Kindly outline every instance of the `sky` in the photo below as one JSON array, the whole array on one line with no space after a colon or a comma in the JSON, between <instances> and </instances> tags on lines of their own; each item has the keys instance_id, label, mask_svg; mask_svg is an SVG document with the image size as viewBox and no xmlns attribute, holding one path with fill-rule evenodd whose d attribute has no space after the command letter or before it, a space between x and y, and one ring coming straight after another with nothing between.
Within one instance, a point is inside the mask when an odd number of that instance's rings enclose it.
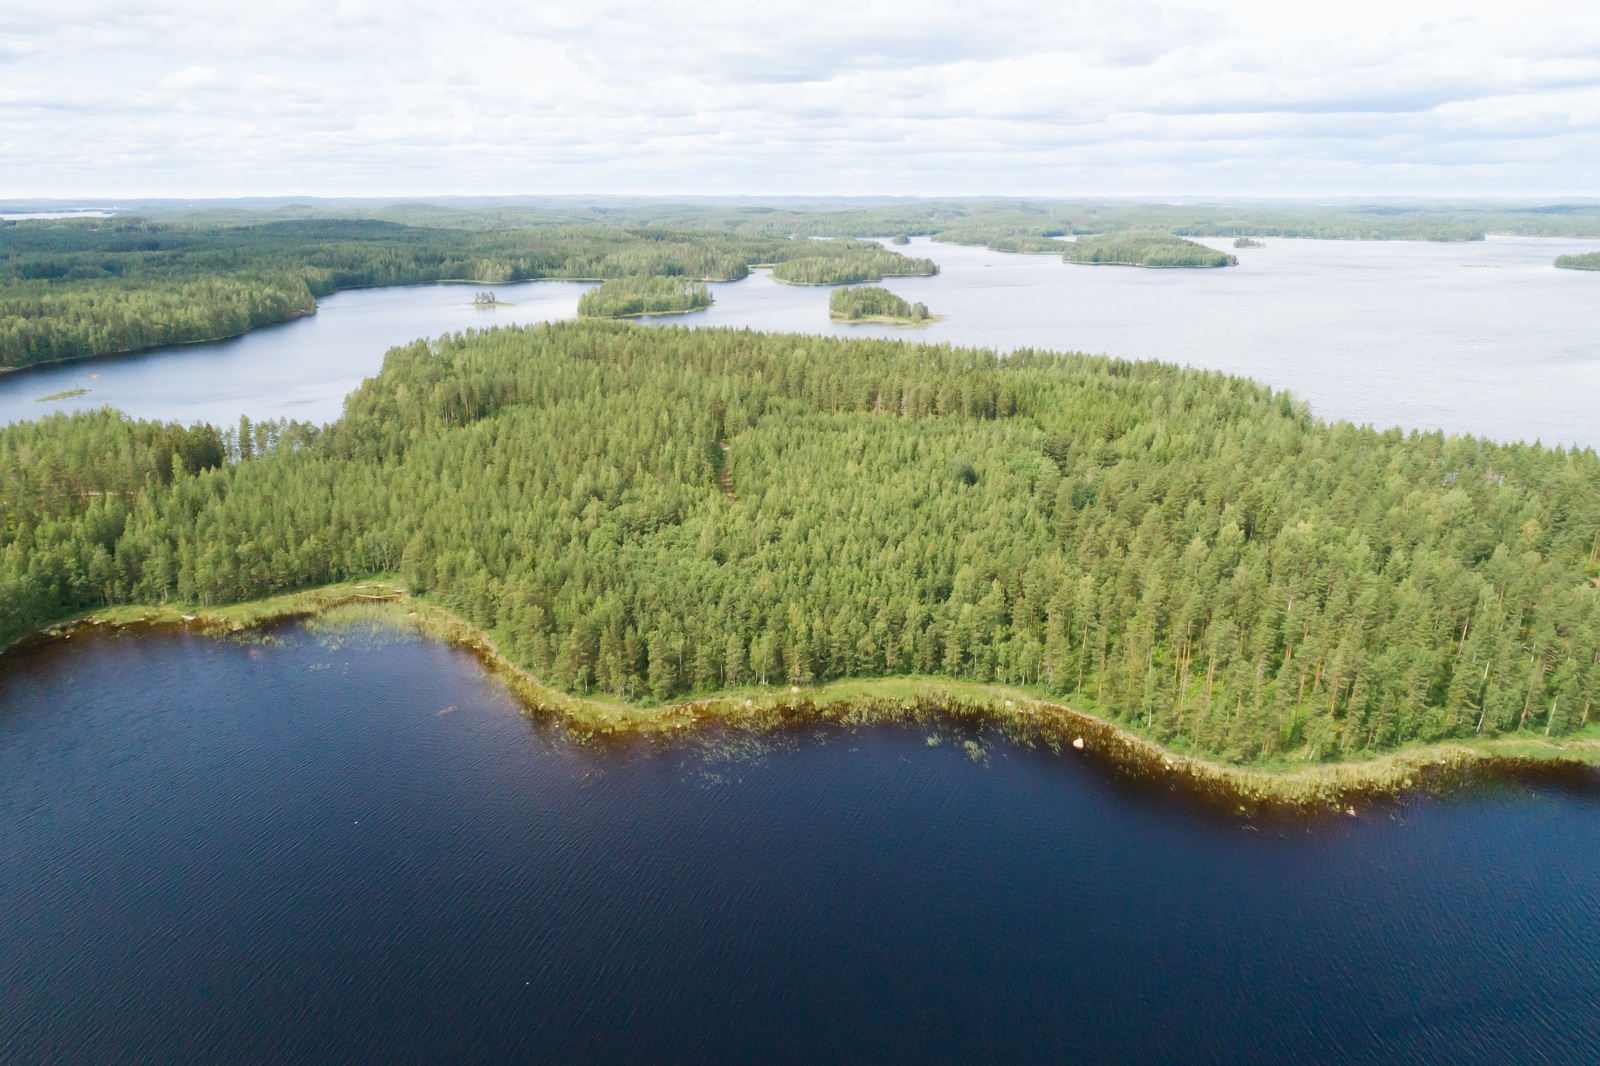
<instances>
[{"instance_id":1,"label":"sky","mask_svg":"<svg viewBox=\"0 0 1600 1066\"><path fill-rule=\"evenodd\" d=\"M5 0L0 6L0 198L505 195L509 194L1047 196L1600 196L1600 3L1525 0L1160 3L1137 0L955 3L864 0L704 0L691 4L594 0L577 3L250 0Z\"/></svg>"}]
</instances>

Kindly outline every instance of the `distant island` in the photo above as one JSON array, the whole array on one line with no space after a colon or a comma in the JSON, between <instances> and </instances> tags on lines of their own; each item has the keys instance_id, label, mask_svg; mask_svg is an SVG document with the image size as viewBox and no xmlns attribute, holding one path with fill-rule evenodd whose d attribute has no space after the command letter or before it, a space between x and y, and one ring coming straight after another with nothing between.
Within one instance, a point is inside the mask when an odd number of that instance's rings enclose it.
<instances>
[{"instance_id":1,"label":"distant island","mask_svg":"<svg viewBox=\"0 0 1600 1066\"><path fill-rule=\"evenodd\" d=\"M1247 236L1242 236L1233 241L1233 247L1240 249L1251 248L1264 248L1266 243Z\"/></svg>"},{"instance_id":2,"label":"distant island","mask_svg":"<svg viewBox=\"0 0 1600 1066\"><path fill-rule=\"evenodd\" d=\"M705 284L681 277L635 276L608 280L583 294L579 301L578 310L579 317L600 318L622 318L646 315L689 313L709 307L713 300Z\"/></svg>"},{"instance_id":3,"label":"distant island","mask_svg":"<svg viewBox=\"0 0 1600 1066\"><path fill-rule=\"evenodd\" d=\"M1151 268L1213 268L1237 265L1235 256L1171 234L1127 232L1080 237L1073 243L1064 245L1063 260L1068 263L1135 266Z\"/></svg>"},{"instance_id":4,"label":"distant island","mask_svg":"<svg viewBox=\"0 0 1600 1066\"><path fill-rule=\"evenodd\" d=\"M483 308L501 306L509 306L506 302L499 300L495 292L491 291L480 291L475 294L472 303L474 307Z\"/></svg>"},{"instance_id":5,"label":"distant island","mask_svg":"<svg viewBox=\"0 0 1600 1066\"><path fill-rule=\"evenodd\" d=\"M911 303L886 289L875 286L861 286L852 288L838 288L832 294L829 305L830 317L835 320L854 322L883 322L899 324L922 324L933 318L924 302Z\"/></svg>"},{"instance_id":6,"label":"distant island","mask_svg":"<svg viewBox=\"0 0 1600 1066\"><path fill-rule=\"evenodd\" d=\"M852 250L846 255L799 257L775 264L772 273L774 279L790 284L807 285L836 285L878 281L887 276L930 276L938 273L939 268L932 260L924 258L913 259L869 244L862 250ZM816 242L825 245L834 242Z\"/></svg>"},{"instance_id":7,"label":"distant island","mask_svg":"<svg viewBox=\"0 0 1600 1066\"><path fill-rule=\"evenodd\" d=\"M1554 264L1557 268L1578 270L1600 270L1600 251L1589 253L1559 256L1554 260Z\"/></svg>"},{"instance_id":8,"label":"distant island","mask_svg":"<svg viewBox=\"0 0 1600 1066\"><path fill-rule=\"evenodd\" d=\"M1027 254L1065 254L1070 247L1069 242L1059 239L1059 231L1041 233L1029 230L975 224L955 228L936 234L934 241L964 245L982 245L993 251Z\"/></svg>"}]
</instances>

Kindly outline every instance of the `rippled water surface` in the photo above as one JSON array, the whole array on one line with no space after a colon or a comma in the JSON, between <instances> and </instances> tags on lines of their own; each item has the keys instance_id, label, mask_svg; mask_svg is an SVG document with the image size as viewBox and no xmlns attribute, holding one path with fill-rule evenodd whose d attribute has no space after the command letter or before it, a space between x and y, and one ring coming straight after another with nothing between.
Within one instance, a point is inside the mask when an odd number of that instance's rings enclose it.
<instances>
[{"instance_id":1,"label":"rippled water surface","mask_svg":"<svg viewBox=\"0 0 1600 1066\"><path fill-rule=\"evenodd\" d=\"M1240 266L1222 270L1156 270L1068 265L1053 256L1010 255L919 240L907 251L936 259L943 269L937 278L889 279L884 285L943 314L946 320L918 329L829 323L828 289L784 286L762 271L743 281L713 286L717 302L705 312L661 321L851 335L898 336L1007 350L1028 346L1162 360L1242 374L1307 398L1321 417L1513 438L1600 446L1600 273L1555 270L1555 255L1593 250L1596 242L1504 237L1456 244L1268 240L1266 248L1239 250ZM477 326L550 320L574 316L582 284L541 282L494 287L511 306L487 310L470 307L473 286L448 285L344 292L325 299L317 315L226 342L0 376L0 422L36 417L51 410L111 404L138 416L231 423L241 414L325 421L337 417L343 398L360 379L376 372L389 345ZM78 398L41 404L38 399L76 387L92 389Z\"/></svg>"},{"instance_id":2,"label":"rippled water surface","mask_svg":"<svg viewBox=\"0 0 1600 1066\"><path fill-rule=\"evenodd\" d=\"M306 1061L1302 1061L1600 1061L1600 802L1588 795L1536 789L1426 802L1311 826L1255 824L1198 813L1164 794L1131 790L1083 759L983 739L976 760L954 733L930 747L926 730L885 729L650 751L581 749L526 718L468 654L407 638L331 638L285 627L272 642L220 642L174 634L85 636L0 660L0 1062Z\"/></svg>"}]
</instances>

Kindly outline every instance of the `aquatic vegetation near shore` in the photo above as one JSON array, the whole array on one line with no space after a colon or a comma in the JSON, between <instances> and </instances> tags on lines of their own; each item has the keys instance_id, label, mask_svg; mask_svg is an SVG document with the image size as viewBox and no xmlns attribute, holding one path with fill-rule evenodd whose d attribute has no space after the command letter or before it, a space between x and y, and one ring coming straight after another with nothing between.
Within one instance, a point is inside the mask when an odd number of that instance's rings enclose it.
<instances>
[{"instance_id":1,"label":"aquatic vegetation near shore","mask_svg":"<svg viewBox=\"0 0 1600 1066\"><path fill-rule=\"evenodd\" d=\"M371 649L412 633L468 649L523 702L529 713L547 718L571 743L604 744L643 739L665 746L695 745L713 763L750 762L797 729L857 729L904 725L924 729L927 746L939 746L950 734L972 760L986 764L992 751L984 736L1090 761L1142 787L1181 792L1188 800L1226 814L1256 817L1278 813L1320 816L1357 816L1373 806L1419 790L1446 793L1507 780L1555 783L1591 791L1600 787L1600 736L1588 735L1555 743L1534 737L1415 746L1386 755L1337 763L1230 765L1167 747L1097 715L1003 686L915 676L841 681L802 689L792 686L748 688L677 703L644 708L554 691L502 655L490 636L447 609L411 597L391 583L373 582L325 588L188 616L167 608L117 608L59 627L34 639L58 639L108 623L121 626L181 625L210 636L276 643L271 626L298 619L332 654L347 647Z\"/></svg>"},{"instance_id":2,"label":"aquatic vegetation near shore","mask_svg":"<svg viewBox=\"0 0 1600 1066\"><path fill-rule=\"evenodd\" d=\"M73 388L37 398L36 402L49 402L77 397L88 393L92 390L84 387Z\"/></svg>"}]
</instances>

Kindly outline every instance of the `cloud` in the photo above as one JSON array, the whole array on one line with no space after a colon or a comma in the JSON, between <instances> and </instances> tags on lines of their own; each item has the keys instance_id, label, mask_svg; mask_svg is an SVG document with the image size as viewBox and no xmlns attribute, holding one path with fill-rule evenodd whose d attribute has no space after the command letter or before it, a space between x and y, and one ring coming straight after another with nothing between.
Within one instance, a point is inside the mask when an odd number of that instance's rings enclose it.
<instances>
[{"instance_id":1,"label":"cloud","mask_svg":"<svg viewBox=\"0 0 1600 1066\"><path fill-rule=\"evenodd\" d=\"M190 66L167 75L160 80L159 88L178 91L186 91L217 86L221 80L219 73L215 67L207 66Z\"/></svg>"},{"instance_id":2,"label":"cloud","mask_svg":"<svg viewBox=\"0 0 1600 1066\"><path fill-rule=\"evenodd\" d=\"M1470 0L1349 0L1315 7L1254 0L1206 2L996 0L980 9L966 0L710 0L688 7L630 0L530 4L286 0L274 6L225 0L10 0L0 12L0 195L404 194L493 192L1066 194L1587 194L1600 185L1600 30L1582 3L1528 0L1514 6Z\"/></svg>"}]
</instances>

